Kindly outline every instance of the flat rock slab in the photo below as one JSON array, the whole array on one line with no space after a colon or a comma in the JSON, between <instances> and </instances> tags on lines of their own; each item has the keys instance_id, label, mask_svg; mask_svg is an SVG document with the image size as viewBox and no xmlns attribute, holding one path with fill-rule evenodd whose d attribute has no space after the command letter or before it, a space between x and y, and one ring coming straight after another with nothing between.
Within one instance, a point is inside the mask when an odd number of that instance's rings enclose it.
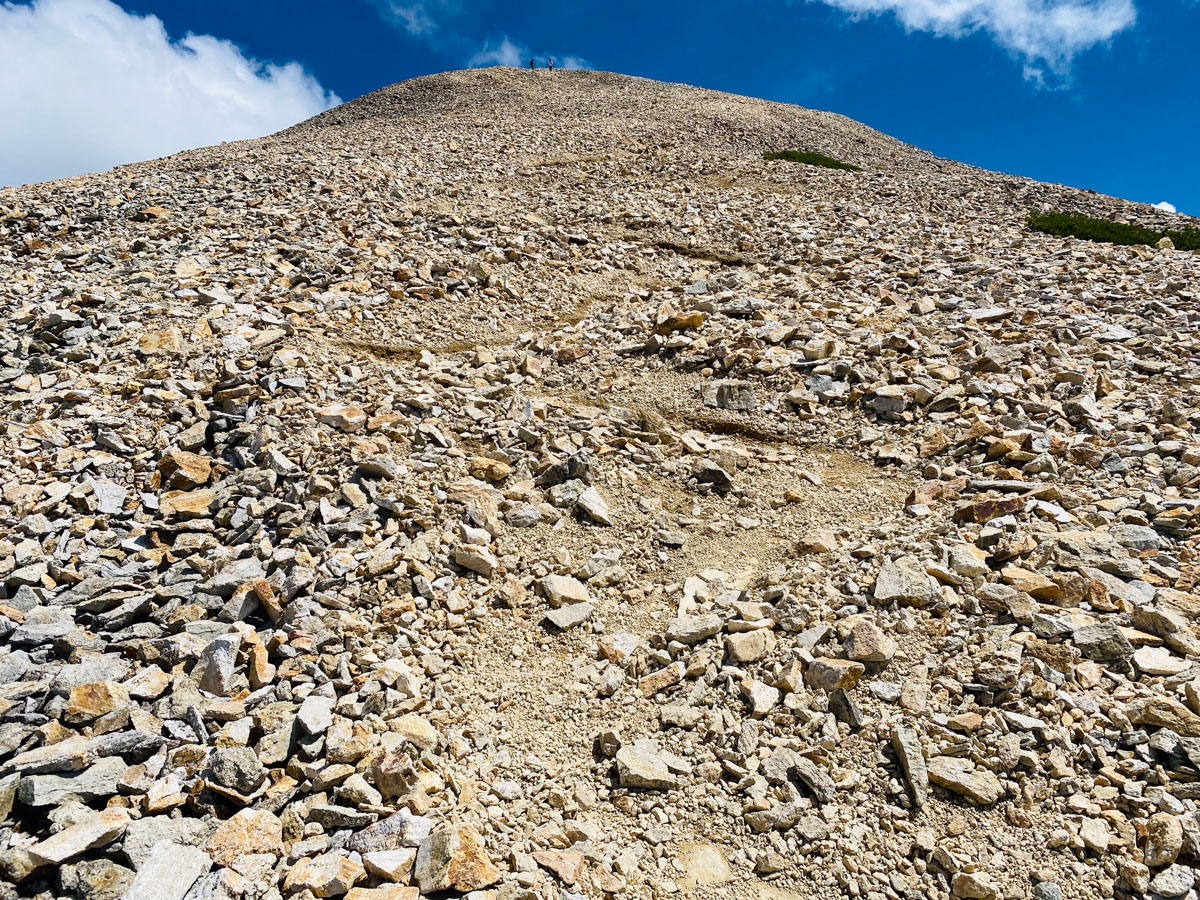
<instances>
[{"instance_id":1,"label":"flat rock slab","mask_svg":"<svg viewBox=\"0 0 1200 900\"><path fill-rule=\"evenodd\" d=\"M680 886L686 890L692 890L698 887L723 884L732 880L733 875L724 852L715 845L707 843L685 843L680 846L677 861L684 873L679 880Z\"/></svg>"},{"instance_id":2,"label":"flat rock slab","mask_svg":"<svg viewBox=\"0 0 1200 900\"><path fill-rule=\"evenodd\" d=\"M43 865L58 865L87 851L110 843L122 835L130 821L128 813L122 809L107 809L85 817L79 822L33 846L27 851L34 861Z\"/></svg>"},{"instance_id":3,"label":"flat rock slab","mask_svg":"<svg viewBox=\"0 0 1200 900\"><path fill-rule=\"evenodd\" d=\"M621 747L616 756L617 772L620 786L652 790L670 790L677 786L677 780L659 754L659 747L654 741L642 740L630 746Z\"/></svg>"},{"instance_id":4,"label":"flat rock slab","mask_svg":"<svg viewBox=\"0 0 1200 900\"><path fill-rule=\"evenodd\" d=\"M936 757L926 762L929 780L936 785L966 798L979 805L988 806L997 802L1004 794L1004 789L999 780L991 771L974 765L970 760L954 757Z\"/></svg>"},{"instance_id":5,"label":"flat rock slab","mask_svg":"<svg viewBox=\"0 0 1200 900\"><path fill-rule=\"evenodd\" d=\"M927 802L929 793L929 777L922 748L916 731L909 725L895 725L892 730L891 738L893 748L899 759L912 793L914 805L919 809Z\"/></svg>"},{"instance_id":6,"label":"flat rock slab","mask_svg":"<svg viewBox=\"0 0 1200 900\"><path fill-rule=\"evenodd\" d=\"M154 845L146 862L140 869L123 900L183 900L197 880L211 869L212 860L207 853L195 847L164 841Z\"/></svg>"}]
</instances>

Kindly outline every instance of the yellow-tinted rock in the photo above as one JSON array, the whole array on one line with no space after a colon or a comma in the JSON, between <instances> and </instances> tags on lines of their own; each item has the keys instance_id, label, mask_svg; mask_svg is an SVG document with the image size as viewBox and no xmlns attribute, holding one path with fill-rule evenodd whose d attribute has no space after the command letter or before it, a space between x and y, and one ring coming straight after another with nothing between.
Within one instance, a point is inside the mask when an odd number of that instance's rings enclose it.
<instances>
[{"instance_id":1,"label":"yellow-tinted rock","mask_svg":"<svg viewBox=\"0 0 1200 900\"><path fill-rule=\"evenodd\" d=\"M165 519L172 520L185 520L208 517L210 513L210 508L216 497L215 491L208 489L186 491L171 491L164 494L160 497L160 511Z\"/></svg>"},{"instance_id":2,"label":"yellow-tinted rock","mask_svg":"<svg viewBox=\"0 0 1200 900\"><path fill-rule=\"evenodd\" d=\"M212 467L210 459L195 453L174 448L167 451L159 461L158 468L162 486L177 489L188 489L206 484L210 476Z\"/></svg>"},{"instance_id":3,"label":"yellow-tinted rock","mask_svg":"<svg viewBox=\"0 0 1200 900\"><path fill-rule=\"evenodd\" d=\"M469 892L488 887L499 880L500 872L491 862L484 848L482 838L474 828L467 826L458 827L447 826L433 833L420 846L414 868L414 876L423 894L446 890Z\"/></svg>"},{"instance_id":4,"label":"yellow-tinted rock","mask_svg":"<svg viewBox=\"0 0 1200 900\"><path fill-rule=\"evenodd\" d=\"M301 859L293 866L284 882L284 890L289 893L310 890L317 898L323 898L344 895L366 874L362 865L346 857L333 853L326 853L316 857Z\"/></svg>"},{"instance_id":5,"label":"yellow-tinted rock","mask_svg":"<svg viewBox=\"0 0 1200 900\"><path fill-rule=\"evenodd\" d=\"M818 658L811 663L806 674L806 683L811 688L831 692L839 689L850 690L857 684L866 669L862 663L849 660Z\"/></svg>"},{"instance_id":6,"label":"yellow-tinted rock","mask_svg":"<svg viewBox=\"0 0 1200 900\"><path fill-rule=\"evenodd\" d=\"M261 853L283 854L283 833L282 824L276 816L264 810L243 809L229 819L221 823L209 838L206 848L218 866L230 866L240 857L248 854Z\"/></svg>"},{"instance_id":7,"label":"yellow-tinted rock","mask_svg":"<svg viewBox=\"0 0 1200 900\"><path fill-rule=\"evenodd\" d=\"M355 432L364 428L367 423L367 416L364 410L357 407L338 404L332 404L317 411L318 420L322 423L346 432Z\"/></svg>"},{"instance_id":8,"label":"yellow-tinted rock","mask_svg":"<svg viewBox=\"0 0 1200 900\"><path fill-rule=\"evenodd\" d=\"M680 846L678 860L684 871L683 877L679 880L680 886L687 890L691 890L701 886L722 884L732 880L732 874L724 854L720 848L712 844L704 843L688 843Z\"/></svg>"},{"instance_id":9,"label":"yellow-tinted rock","mask_svg":"<svg viewBox=\"0 0 1200 900\"><path fill-rule=\"evenodd\" d=\"M139 338L139 349L143 355L154 355L172 353L176 353L182 350L183 337L179 329L173 328L165 331L148 333Z\"/></svg>"},{"instance_id":10,"label":"yellow-tinted rock","mask_svg":"<svg viewBox=\"0 0 1200 900\"><path fill-rule=\"evenodd\" d=\"M495 483L502 482L512 474L512 466L504 462L483 457L476 457L471 460L468 469L469 473L474 477L484 481Z\"/></svg>"},{"instance_id":11,"label":"yellow-tinted rock","mask_svg":"<svg viewBox=\"0 0 1200 900\"><path fill-rule=\"evenodd\" d=\"M394 720L390 723L389 730L402 736L421 750L428 750L436 746L439 737L436 729L426 720L414 714L408 714Z\"/></svg>"},{"instance_id":12,"label":"yellow-tinted rock","mask_svg":"<svg viewBox=\"0 0 1200 900\"><path fill-rule=\"evenodd\" d=\"M389 885L373 888L353 888L345 896L345 900L418 900L421 891L417 888L397 885Z\"/></svg>"},{"instance_id":13,"label":"yellow-tinted rock","mask_svg":"<svg viewBox=\"0 0 1200 900\"><path fill-rule=\"evenodd\" d=\"M64 719L70 724L80 724L88 722L108 713L128 707L130 703L130 693L120 684L110 681L103 681L80 685L72 689L64 713Z\"/></svg>"}]
</instances>

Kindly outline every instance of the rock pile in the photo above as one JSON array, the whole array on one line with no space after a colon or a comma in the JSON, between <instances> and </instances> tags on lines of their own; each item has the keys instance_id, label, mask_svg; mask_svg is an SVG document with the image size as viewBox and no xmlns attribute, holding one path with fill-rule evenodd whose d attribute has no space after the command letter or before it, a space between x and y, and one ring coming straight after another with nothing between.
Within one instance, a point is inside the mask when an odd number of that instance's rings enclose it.
<instances>
[{"instance_id":1,"label":"rock pile","mask_svg":"<svg viewBox=\"0 0 1200 900\"><path fill-rule=\"evenodd\" d=\"M940 161L837 116L616 76L487 69L398 84L276 136L60 182L0 191L0 389L0 897L409 900L446 891L480 900L729 893L752 898L1196 898L1200 852L1200 460L1196 310L1200 255L1159 248L1095 246L1025 232L1024 213L1042 204L1157 223L1166 213ZM763 150L813 148L862 166L858 174L762 161Z\"/></svg>"}]
</instances>

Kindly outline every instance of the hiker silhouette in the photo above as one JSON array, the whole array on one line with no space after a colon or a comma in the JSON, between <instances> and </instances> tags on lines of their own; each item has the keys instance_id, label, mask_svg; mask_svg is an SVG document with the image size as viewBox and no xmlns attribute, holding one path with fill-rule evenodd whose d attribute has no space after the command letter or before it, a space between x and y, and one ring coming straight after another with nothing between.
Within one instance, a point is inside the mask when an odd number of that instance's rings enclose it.
<instances>
[{"instance_id":1,"label":"hiker silhouette","mask_svg":"<svg viewBox=\"0 0 1200 900\"><path fill-rule=\"evenodd\" d=\"M554 68L554 61L552 57L548 61L548 70L553 72Z\"/></svg>"}]
</instances>

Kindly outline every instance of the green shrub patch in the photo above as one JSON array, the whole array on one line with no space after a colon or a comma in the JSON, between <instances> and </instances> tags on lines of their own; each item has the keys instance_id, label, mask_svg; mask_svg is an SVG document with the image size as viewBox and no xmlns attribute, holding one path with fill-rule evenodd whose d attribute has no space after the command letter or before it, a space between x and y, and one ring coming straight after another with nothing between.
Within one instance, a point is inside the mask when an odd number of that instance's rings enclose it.
<instances>
[{"instance_id":1,"label":"green shrub patch","mask_svg":"<svg viewBox=\"0 0 1200 900\"><path fill-rule=\"evenodd\" d=\"M1117 222L1080 215L1056 212L1044 213L1029 212L1026 223L1034 230L1055 236L1069 236L1091 241L1123 245L1154 245L1164 237L1169 237L1177 250L1200 250L1200 228L1191 228L1159 231L1141 226Z\"/></svg>"},{"instance_id":2,"label":"green shrub patch","mask_svg":"<svg viewBox=\"0 0 1200 900\"><path fill-rule=\"evenodd\" d=\"M806 151L784 150L764 153L764 159L768 161L781 160L801 163L833 169L853 171L861 171L861 167L838 160L820 153Z\"/></svg>"}]
</instances>

